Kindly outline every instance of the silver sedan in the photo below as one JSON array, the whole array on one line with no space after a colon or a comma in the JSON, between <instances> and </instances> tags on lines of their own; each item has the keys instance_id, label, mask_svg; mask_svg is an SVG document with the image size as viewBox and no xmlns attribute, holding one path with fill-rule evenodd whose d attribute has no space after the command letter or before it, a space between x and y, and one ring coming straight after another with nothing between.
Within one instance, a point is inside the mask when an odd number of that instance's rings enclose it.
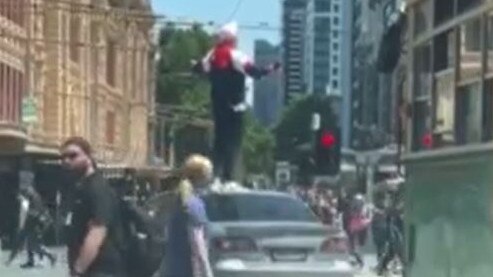
<instances>
[{"instance_id":1,"label":"silver sedan","mask_svg":"<svg viewBox=\"0 0 493 277\"><path fill-rule=\"evenodd\" d=\"M243 190L239 192L208 193L204 198L210 223L208 227L208 231L210 254L210 260L216 277L351 277L356 275L350 263L347 238L342 230L324 226L312 212L306 204L288 194L275 192L249 191ZM154 197L148 204L149 211L162 223L168 221L176 197L167 193ZM164 233L162 239L167 240Z\"/></svg>"},{"instance_id":2,"label":"silver sedan","mask_svg":"<svg viewBox=\"0 0 493 277\"><path fill-rule=\"evenodd\" d=\"M275 277L279 276L288 277L309 277L354 276L354 271L351 266L349 257L347 240L342 230L332 229L323 225L303 202L287 194L274 192L262 192L250 191L237 193L232 192L210 194L205 197L207 212L211 222L209 229L211 260L216 277Z\"/></svg>"}]
</instances>

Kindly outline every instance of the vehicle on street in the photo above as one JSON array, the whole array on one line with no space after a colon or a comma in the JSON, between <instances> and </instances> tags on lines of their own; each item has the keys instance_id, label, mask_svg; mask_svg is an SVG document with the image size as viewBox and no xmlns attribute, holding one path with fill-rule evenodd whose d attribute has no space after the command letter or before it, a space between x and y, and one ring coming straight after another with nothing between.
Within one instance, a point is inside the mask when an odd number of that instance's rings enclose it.
<instances>
[{"instance_id":1,"label":"vehicle on street","mask_svg":"<svg viewBox=\"0 0 493 277\"><path fill-rule=\"evenodd\" d=\"M208 230L210 257L214 272L216 277L274 277L278 276L289 277L349 277L355 274L350 262L347 239L344 232L336 228L323 225L306 204L286 193L259 191L243 190L239 191L216 192L205 195L204 199L210 223ZM167 193L157 196L149 201L148 208L155 217L161 219L164 225L173 202L172 194Z\"/></svg>"}]
</instances>

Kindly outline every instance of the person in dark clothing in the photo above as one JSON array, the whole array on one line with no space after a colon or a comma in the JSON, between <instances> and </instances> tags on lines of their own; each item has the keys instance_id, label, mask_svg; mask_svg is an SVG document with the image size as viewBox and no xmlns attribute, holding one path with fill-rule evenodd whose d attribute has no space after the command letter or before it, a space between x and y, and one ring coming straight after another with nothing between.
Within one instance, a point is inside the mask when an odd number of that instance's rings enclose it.
<instances>
[{"instance_id":1,"label":"person in dark clothing","mask_svg":"<svg viewBox=\"0 0 493 277\"><path fill-rule=\"evenodd\" d=\"M118 277L125 276L124 259L121 249L122 237L122 223L118 198L115 191L109 186L97 168L93 159L90 145L84 138L75 137L67 140L61 148L63 165L74 174L76 183L71 211L67 216L66 223L68 230L68 262L71 276L96 277Z\"/></svg>"},{"instance_id":2,"label":"person in dark clothing","mask_svg":"<svg viewBox=\"0 0 493 277\"><path fill-rule=\"evenodd\" d=\"M32 217L28 217L26 224L27 243L28 259L26 263L20 266L26 268L35 267L35 261L34 257L36 253L42 261L44 257L48 258L52 266L54 266L56 259L55 255L49 252L43 244L42 246L42 238L44 233L46 229L46 225L40 222L38 218Z\"/></svg>"},{"instance_id":3,"label":"person in dark clothing","mask_svg":"<svg viewBox=\"0 0 493 277\"><path fill-rule=\"evenodd\" d=\"M215 177L225 181L233 181L233 173L239 154L243 132L243 115L247 106L245 102L245 83L246 75L258 79L276 70L281 66L277 63L267 68L262 68L255 66L247 56L236 48L237 40L237 30L238 28L236 23L231 23L224 26L217 35L217 42L214 48L199 62L192 61L194 71L198 73L207 73L211 84L212 112L215 124L214 145L214 163Z\"/></svg>"},{"instance_id":4,"label":"person in dark clothing","mask_svg":"<svg viewBox=\"0 0 493 277\"><path fill-rule=\"evenodd\" d=\"M342 225L343 229L346 233L347 235L349 232L349 228L350 210L351 212L350 205L351 201L349 196L348 196L346 192L342 191L339 196L338 207L338 212L343 215L342 216Z\"/></svg>"},{"instance_id":5,"label":"person in dark clothing","mask_svg":"<svg viewBox=\"0 0 493 277\"><path fill-rule=\"evenodd\" d=\"M386 217L386 244L385 251L382 256L377 267L377 273L379 276L383 275L391 261L395 258L399 258L401 262L404 262L404 240L403 236L404 232L404 225L402 209L402 203L396 202L399 200L393 200L395 201L389 209L388 209Z\"/></svg>"},{"instance_id":6,"label":"person in dark clothing","mask_svg":"<svg viewBox=\"0 0 493 277\"><path fill-rule=\"evenodd\" d=\"M6 264L8 265L15 259L23 245L27 241L28 260L20 266L23 268L31 268L35 266L35 254L37 254L41 261L45 256L50 260L52 267L56 261L56 256L48 251L45 246L42 245L42 239L45 232L53 222L48 210L44 204L41 197L32 186L29 186L21 188L19 199L20 197L21 207L20 212L24 214L25 221L21 223L20 230L14 246Z\"/></svg>"},{"instance_id":7,"label":"person in dark clothing","mask_svg":"<svg viewBox=\"0 0 493 277\"><path fill-rule=\"evenodd\" d=\"M372 222L371 226L372 230L373 241L376 248L378 261L384 256L387 233L387 225L385 205L385 193L379 194L376 198L375 202L375 206L373 209L373 215Z\"/></svg>"}]
</instances>

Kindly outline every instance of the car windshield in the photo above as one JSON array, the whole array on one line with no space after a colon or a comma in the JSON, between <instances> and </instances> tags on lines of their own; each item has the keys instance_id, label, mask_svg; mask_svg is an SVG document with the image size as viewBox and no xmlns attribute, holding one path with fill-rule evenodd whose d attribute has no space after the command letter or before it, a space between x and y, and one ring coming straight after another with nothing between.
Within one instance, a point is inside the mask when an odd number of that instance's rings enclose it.
<instances>
[{"instance_id":1,"label":"car windshield","mask_svg":"<svg viewBox=\"0 0 493 277\"><path fill-rule=\"evenodd\" d=\"M259 221L266 222L287 221L310 222L316 222L317 220L308 207L302 202L287 196L263 195L210 195L205 198L207 213L210 220L214 222L235 221Z\"/></svg>"}]
</instances>

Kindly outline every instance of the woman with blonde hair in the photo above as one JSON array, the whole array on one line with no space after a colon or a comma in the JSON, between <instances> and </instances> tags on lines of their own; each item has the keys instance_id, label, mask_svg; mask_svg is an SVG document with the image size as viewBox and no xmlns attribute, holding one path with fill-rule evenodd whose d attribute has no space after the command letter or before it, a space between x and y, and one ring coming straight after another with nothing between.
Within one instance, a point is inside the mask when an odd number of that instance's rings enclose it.
<instances>
[{"instance_id":1,"label":"woman with blonde hair","mask_svg":"<svg viewBox=\"0 0 493 277\"><path fill-rule=\"evenodd\" d=\"M206 236L206 228L208 221L203 200L200 197L200 191L206 189L212 179L213 171L213 167L211 161L206 157L199 155L192 155L185 161L184 165L180 171L181 179L178 189L179 200L172 215L169 223L167 229L168 238L166 247L163 277L212 277L213 273L209 262L207 241Z\"/></svg>"}]
</instances>

